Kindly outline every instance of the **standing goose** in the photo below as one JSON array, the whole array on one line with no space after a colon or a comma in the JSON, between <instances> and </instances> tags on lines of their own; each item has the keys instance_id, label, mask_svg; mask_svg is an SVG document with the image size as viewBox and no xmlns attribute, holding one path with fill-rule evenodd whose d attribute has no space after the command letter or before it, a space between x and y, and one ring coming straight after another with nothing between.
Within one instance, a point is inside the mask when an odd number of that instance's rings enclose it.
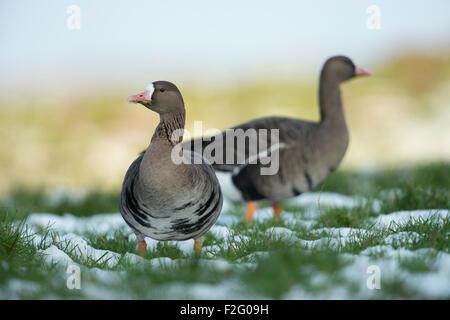
<instances>
[{"instance_id":1,"label":"standing goose","mask_svg":"<svg viewBox=\"0 0 450 320\"><path fill-rule=\"evenodd\" d=\"M119 202L120 211L125 221L136 234L138 241L139 254L144 257L146 249L145 236L161 241L194 239L194 249L197 255L201 253L203 237L216 221L222 208L223 199L220 187L212 166L205 161L192 161L202 155L184 150L173 153L174 147L182 141L185 122L185 108L181 93L174 84L164 81L159 81L149 84L143 93L129 97L128 101L132 103L139 103L160 115L160 121L154 133L149 146L130 166L125 176ZM174 161L177 155L191 161Z\"/></svg>"},{"instance_id":2,"label":"standing goose","mask_svg":"<svg viewBox=\"0 0 450 320\"><path fill-rule=\"evenodd\" d=\"M201 145L203 149L219 138L223 143L223 156L231 152L238 153L235 143L230 147L225 143L228 132L237 136L235 129L268 129L279 129L279 143L277 147L279 155L279 171L273 175L261 175L262 163L241 165L237 164L224 164L212 163L225 196L236 201L247 202L246 217L247 223L251 223L253 215L257 208L256 201L265 200L271 201L276 221L280 219L282 208L279 203L282 200L297 196L314 188L332 172L336 169L344 156L349 142L349 136L341 100L340 84L356 76L371 75L367 70L355 66L349 58L344 56L333 56L326 61L321 71L319 87L320 122L316 123L297 119L277 117L270 117L258 119L236 126L230 131L225 131L218 135L207 139L200 139L185 142L185 148L191 148L197 144ZM255 155L250 154L248 144L243 147L248 158ZM256 142L259 146L259 135Z\"/></svg>"}]
</instances>

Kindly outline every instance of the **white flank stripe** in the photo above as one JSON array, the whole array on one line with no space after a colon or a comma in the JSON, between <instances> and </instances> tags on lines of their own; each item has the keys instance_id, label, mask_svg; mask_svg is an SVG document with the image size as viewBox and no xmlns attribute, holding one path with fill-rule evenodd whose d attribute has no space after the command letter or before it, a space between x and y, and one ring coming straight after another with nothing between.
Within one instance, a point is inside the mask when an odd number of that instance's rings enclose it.
<instances>
[{"instance_id":1,"label":"white flank stripe","mask_svg":"<svg viewBox=\"0 0 450 320\"><path fill-rule=\"evenodd\" d=\"M242 196L240 192L235 186L232 180L232 176L231 172L227 172L215 171L217 177L223 193L228 199L241 202L243 200Z\"/></svg>"}]
</instances>

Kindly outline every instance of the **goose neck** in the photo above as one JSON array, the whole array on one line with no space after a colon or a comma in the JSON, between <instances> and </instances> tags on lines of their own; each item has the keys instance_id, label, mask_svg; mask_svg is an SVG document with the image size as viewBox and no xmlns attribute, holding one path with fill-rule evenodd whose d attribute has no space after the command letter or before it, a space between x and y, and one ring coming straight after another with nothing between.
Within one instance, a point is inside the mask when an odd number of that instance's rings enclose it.
<instances>
[{"instance_id":1,"label":"goose neck","mask_svg":"<svg viewBox=\"0 0 450 320\"><path fill-rule=\"evenodd\" d=\"M340 82L330 77L327 77L326 74L322 73L320 81L319 96L320 113L321 117L320 124L328 123L341 124L345 126L345 118L342 103L340 87Z\"/></svg>"},{"instance_id":2,"label":"goose neck","mask_svg":"<svg viewBox=\"0 0 450 320\"><path fill-rule=\"evenodd\" d=\"M162 114L160 116L160 122L155 132L155 137L166 139L173 145L175 145L183 140L183 134L185 123L185 113L183 109L183 112L172 113Z\"/></svg>"}]
</instances>

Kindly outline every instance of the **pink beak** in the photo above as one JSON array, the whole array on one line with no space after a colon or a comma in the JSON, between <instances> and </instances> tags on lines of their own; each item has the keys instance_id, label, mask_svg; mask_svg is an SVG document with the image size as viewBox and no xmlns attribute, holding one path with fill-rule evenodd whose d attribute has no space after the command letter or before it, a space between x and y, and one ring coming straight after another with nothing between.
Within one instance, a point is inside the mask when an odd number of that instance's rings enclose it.
<instances>
[{"instance_id":1,"label":"pink beak","mask_svg":"<svg viewBox=\"0 0 450 320\"><path fill-rule=\"evenodd\" d=\"M355 71L355 75L358 76L369 76L371 75L370 71L367 70L363 68L359 67L357 67Z\"/></svg>"},{"instance_id":2,"label":"pink beak","mask_svg":"<svg viewBox=\"0 0 450 320\"><path fill-rule=\"evenodd\" d=\"M151 100L148 96L148 92L146 91L136 95L130 95L127 100L127 101L131 103L136 103L147 104L152 101Z\"/></svg>"}]
</instances>

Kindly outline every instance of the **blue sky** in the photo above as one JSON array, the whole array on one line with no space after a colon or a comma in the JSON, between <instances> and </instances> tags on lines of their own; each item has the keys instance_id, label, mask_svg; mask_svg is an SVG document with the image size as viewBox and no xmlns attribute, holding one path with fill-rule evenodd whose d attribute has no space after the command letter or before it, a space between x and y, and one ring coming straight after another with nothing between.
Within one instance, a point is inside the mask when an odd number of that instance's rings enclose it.
<instances>
[{"instance_id":1,"label":"blue sky","mask_svg":"<svg viewBox=\"0 0 450 320\"><path fill-rule=\"evenodd\" d=\"M359 0L327 1L235 1L194 1L109 1L99 0L83 1L21 0L16 1L0 1L0 66L1 70L0 83L4 86L17 86L25 82L34 85L46 82L90 82L148 81L148 79L172 79L176 77L186 80L208 79L212 81L251 77L253 75L274 73L281 75L317 72L323 60L334 54L346 54L362 65L370 67L395 52L412 48L428 51L450 49L450 0L412 1L371 1ZM81 8L81 30L69 30L66 25L67 7L73 3ZM371 30L366 27L368 5L377 5L381 11L381 30Z\"/></svg>"}]
</instances>

